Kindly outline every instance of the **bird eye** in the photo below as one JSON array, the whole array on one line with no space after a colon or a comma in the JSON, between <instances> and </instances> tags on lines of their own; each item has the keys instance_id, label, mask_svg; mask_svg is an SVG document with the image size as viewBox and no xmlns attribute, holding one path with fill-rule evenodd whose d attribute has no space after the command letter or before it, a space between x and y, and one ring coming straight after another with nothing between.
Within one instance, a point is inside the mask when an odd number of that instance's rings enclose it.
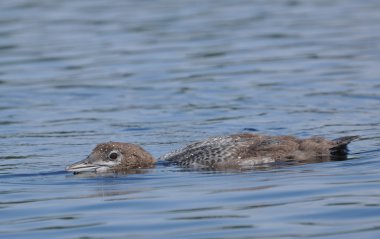
<instances>
[{"instance_id":1,"label":"bird eye","mask_svg":"<svg viewBox=\"0 0 380 239\"><path fill-rule=\"evenodd\" d=\"M109 159L114 160L118 158L118 153L113 151L114 152L112 152L108 155Z\"/></svg>"}]
</instances>

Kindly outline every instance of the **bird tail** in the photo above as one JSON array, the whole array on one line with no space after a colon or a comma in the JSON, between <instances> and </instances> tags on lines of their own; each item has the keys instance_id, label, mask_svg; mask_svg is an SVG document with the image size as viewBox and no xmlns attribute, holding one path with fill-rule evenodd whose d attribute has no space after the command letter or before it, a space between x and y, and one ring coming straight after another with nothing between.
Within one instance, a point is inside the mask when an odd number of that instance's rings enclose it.
<instances>
[{"instance_id":1,"label":"bird tail","mask_svg":"<svg viewBox=\"0 0 380 239\"><path fill-rule=\"evenodd\" d=\"M333 144L331 148L330 147L330 152L332 156L336 156L337 158L346 156L347 152L348 152L347 145L353 141L361 137L359 136L355 135L357 136L347 136L338 138L333 140Z\"/></svg>"}]
</instances>

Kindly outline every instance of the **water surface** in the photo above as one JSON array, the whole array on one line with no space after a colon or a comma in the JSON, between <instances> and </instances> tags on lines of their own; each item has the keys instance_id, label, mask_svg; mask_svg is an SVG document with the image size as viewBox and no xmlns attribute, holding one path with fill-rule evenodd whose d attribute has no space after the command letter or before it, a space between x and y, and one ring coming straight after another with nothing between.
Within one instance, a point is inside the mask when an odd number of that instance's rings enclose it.
<instances>
[{"instance_id":1,"label":"water surface","mask_svg":"<svg viewBox=\"0 0 380 239\"><path fill-rule=\"evenodd\" d=\"M380 3L374 0L252 1L176 1L172 0L142 1L69 0L62 1L4 0L0 6L0 238L333 238L378 238L380 234L380 67ZM138 143L157 157L184 144L212 136L240 132L255 132L275 135L290 134L302 137L317 135L333 138L348 135L361 135L362 139L351 144L349 160L242 172L222 172L190 171L160 164L154 169L136 175L77 176L64 172L65 166L84 158L97 143L111 140Z\"/></svg>"}]
</instances>

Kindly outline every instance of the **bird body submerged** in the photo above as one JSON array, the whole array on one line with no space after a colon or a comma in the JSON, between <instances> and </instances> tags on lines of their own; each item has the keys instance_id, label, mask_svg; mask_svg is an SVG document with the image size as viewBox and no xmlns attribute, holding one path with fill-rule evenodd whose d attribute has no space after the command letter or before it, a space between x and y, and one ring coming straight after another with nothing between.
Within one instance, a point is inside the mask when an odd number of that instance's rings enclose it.
<instances>
[{"instance_id":1,"label":"bird body submerged","mask_svg":"<svg viewBox=\"0 0 380 239\"><path fill-rule=\"evenodd\" d=\"M338 159L344 159L347 153L347 144L358 137L356 136L350 136L341 138L334 140L328 140L321 137L314 137L306 139L299 139L293 136L272 136L253 134L239 134L227 136L213 137L203 141L191 144L183 148L164 155L160 159L168 161L184 167L211 168L219 169L234 168L250 168L254 166L275 163L299 163L314 162Z\"/></svg>"},{"instance_id":2,"label":"bird body submerged","mask_svg":"<svg viewBox=\"0 0 380 239\"><path fill-rule=\"evenodd\" d=\"M335 159L340 160L345 159L347 152L347 145L359 136L350 136L344 137L334 140L328 140L321 137L313 137L305 139L300 139L293 136L270 136L246 133L226 136L212 137L203 141L193 143L165 155L158 159L184 167L214 169L239 169L252 168L258 165L269 165L275 163L302 163L326 161ZM114 172L124 172L132 169L149 168L154 167L155 159L147 152L139 146L127 143L110 142L97 145L90 155L84 160L69 166L67 170L75 173L85 171L105 172L109 171Z\"/></svg>"}]
</instances>

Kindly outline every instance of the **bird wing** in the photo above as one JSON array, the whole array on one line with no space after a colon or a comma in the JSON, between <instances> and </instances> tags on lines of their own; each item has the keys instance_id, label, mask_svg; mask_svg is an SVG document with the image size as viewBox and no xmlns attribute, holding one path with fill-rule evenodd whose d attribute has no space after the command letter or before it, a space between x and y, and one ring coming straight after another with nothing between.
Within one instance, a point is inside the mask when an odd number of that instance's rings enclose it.
<instances>
[{"instance_id":1,"label":"bird wing","mask_svg":"<svg viewBox=\"0 0 380 239\"><path fill-rule=\"evenodd\" d=\"M267 150L268 154L273 147L282 147L284 140L277 139L272 137L257 136L252 134L253 135L236 135L215 137L209 138L204 141L196 142L162 156L159 159L163 160L183 166L189 166L192 164L212 165L218 162L223 162L233 160L256 157L256 152L263 152ZM261 155L257 155L259 158Z\"/></svg>"}]
</instances>

